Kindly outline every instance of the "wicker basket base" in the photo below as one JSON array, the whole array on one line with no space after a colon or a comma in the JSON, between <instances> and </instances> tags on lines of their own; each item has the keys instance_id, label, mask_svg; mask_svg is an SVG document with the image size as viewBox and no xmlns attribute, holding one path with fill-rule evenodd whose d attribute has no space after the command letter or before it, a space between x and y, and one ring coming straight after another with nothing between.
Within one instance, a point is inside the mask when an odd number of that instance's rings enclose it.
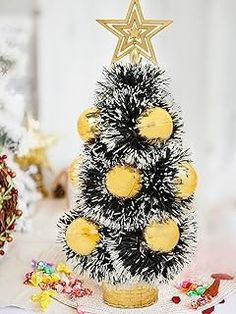
<instances>
[{"instance_id":1,"label":"wicker basket base","mask_svg":"<svg viewBox=\"0 0 236 314\"><path fill-rule=\"evenodd\" d=\"M136 285L132 288L118 288L110 286L104 284L102 285L103 295L103 299L104 303L110 306L120 308L140 308L150 306L157 302L158 298L158 289L148 286Z\"/></svg>"}]
</instances>

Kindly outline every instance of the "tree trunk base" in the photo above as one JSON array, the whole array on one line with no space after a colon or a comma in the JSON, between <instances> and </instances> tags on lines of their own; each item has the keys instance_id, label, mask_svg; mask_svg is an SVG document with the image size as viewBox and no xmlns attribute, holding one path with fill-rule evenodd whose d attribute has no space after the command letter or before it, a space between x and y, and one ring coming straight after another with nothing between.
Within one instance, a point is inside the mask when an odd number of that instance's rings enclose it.
<instances>
[{"instance_id":1,"label":"tree trunk base","mask_svg":"<svg viewBox=\"0 0 236 314\"><path fill-rule=\"evenodd\" d=\"M104 303L110 306L120 308L141 308L145 307L150 306L157 302L158 298L158 289L147 285L136 285L132 287L126 288L118 288L104 284L102 285L103 295L103 299Z\"/></svg>"}]
</instances>

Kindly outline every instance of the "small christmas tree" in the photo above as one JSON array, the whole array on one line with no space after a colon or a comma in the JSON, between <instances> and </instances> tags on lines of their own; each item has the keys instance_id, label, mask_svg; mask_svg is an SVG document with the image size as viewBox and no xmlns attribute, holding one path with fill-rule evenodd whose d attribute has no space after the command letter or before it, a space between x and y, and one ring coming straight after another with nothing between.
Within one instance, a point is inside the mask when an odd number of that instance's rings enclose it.
<instances>
[{"instance_id":1,"label":"small christmas tree","mask_svg":"<svg viewBox=\"0 0 236 314\"><path fill-rule=\"evenodd\" d=\"M159 66L149 62L145 63L139 58L142 56L155 63L156 59L150 38L172 22L163 20L145 20L138 0L132 0L126 20L100 20L99 22L120 38L114 55L112 68L104 71L104 80L98 84L94 106L82 113L78 121L78 132L85 142L82 157L73 162L69 173L74 185L77 174L77 203L74 209L60 219L61 237L67 257L73 261L79 274L87 274L103 284L104 302L119 307L140 307L150 305L157 300L157 287L160 283L167 282L177 274L189 260L195 246L195 215L191 206L197 179L188 151L183 148L182 138L183 134L183 123L179 110L175 104L168 89L168 82ZM131 63L123 64L115 63L126 55L130 55Z\"/></svg>"}]
</instances>

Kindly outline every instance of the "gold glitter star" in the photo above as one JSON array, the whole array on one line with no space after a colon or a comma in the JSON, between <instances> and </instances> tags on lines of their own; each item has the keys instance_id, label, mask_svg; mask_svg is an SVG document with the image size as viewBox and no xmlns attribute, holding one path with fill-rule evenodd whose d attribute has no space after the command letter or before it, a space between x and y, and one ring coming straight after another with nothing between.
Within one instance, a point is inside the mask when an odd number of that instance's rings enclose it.
<instances>
[{"instance_id":1,"label":"gold glitter star","mask_svg":"<svg viewBox=\"0 0 236 314\"><path fill-rule=\"evenodd\" d=\"M127 55L129 55L131 62L136 63L139 61L141 56L142 56L156 64L157 60L151 40L151 38L173 22L170 20L164 20L144 19L142 9L139 0L131 0L127 15L125 19L113 19L97 20L99 23L118 37L118 41L112 60L113 63L115 63Z\"/></svg>"}]
</instances>

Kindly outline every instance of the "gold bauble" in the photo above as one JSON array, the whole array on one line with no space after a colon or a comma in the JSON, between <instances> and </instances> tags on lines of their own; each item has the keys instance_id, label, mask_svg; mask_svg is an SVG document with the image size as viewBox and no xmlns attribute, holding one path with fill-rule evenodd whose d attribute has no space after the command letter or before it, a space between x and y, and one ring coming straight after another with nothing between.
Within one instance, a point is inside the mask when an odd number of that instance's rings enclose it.
<instances>
[{"instance_id":1,"label":"gold bauble","mask_svg":"<svg viewBox=\"0 0 236 314\"><path fill-rule=\"evenodd\" d=\"M82 156L78 156L72 161L68 169L68 178L70 183L75 187L79 186L78 185L78 176L79 178L78 170L79 164L80 164L82 160Z\"/></svg>"},{"instance_id":2,"label":"gold bauble","mask_svg":"<svg viewBox=\"0 0 236 314\"><path fill-rule=\"evenodd\" d=\"M187 162L184 162L178 165L178 172L175 179L175 182L177 190L177 196L181 198L187 198L189 197L195 192L197 184L197 174L195 170L191 164Z\"/></svg>"},{"instance_id":3,"label":"gold bauble","mask_svg":"<svg viewBox=\"0 0 236 314\"><path fill-rule=\"evenodd\" d=\"M129 165L116 165L116 166L110 169L107 173L105 182L107 190L112 194L117 197L126 198L131 198L138 194L141 188L141 175L138 169L135 168Z\"/></svg>"},{"instance_id":4,"label":"gold bauble","mask_svg":"<svg viewBox=\"0 0 236 314\"><path fill-rule=\"evenodd\" d=\"M139 117L137 127L141 136L149 140L165 140L169 139L173 131L173 122L171 117L169 113L164 109L157 107L155 108L151 108L147 110Z\"/></svg>"},{"instance_id":5,"label":"gold bauble","mask_svg":"<svg viewBox=\"0 0 236 314\"><path fill-rule=\"evenodd\" d=\"M98 131L98 127L99 111L96 107L92 107L87 109L80 115L80 116L77 122L77 129L80 136L83 141L89 141L97 137Z\"/></svg>"},{"instance_id":6,"label":"gold bauble","mask_svg":"<svg viewBox=\"0 0 236 314\"><path fill-rule=\"evenodd\" d=\"M97 225L89 221L84 218L76 218L68 227L66 233L66 241L69 247L76 253L80 255L85 256L90 255L96 247L100 240L100 236L99 232L98 227Z\"/></svg>"},{"instance_id":7,"label":"gold bauble","mask_svg":"<svg viewBox=\"0 0 236 314\"><path fill-rule=\"evenodd\" d=\"M170 219L169 220L162 222L159 221L153 222L145 228L144 233L144 237L147 244L150 249L157 252L157 251L164 252L169 252L173 250L179 242L180 234L179 228L177 224L174 220Z\"/></svg>"}]
</instances>

